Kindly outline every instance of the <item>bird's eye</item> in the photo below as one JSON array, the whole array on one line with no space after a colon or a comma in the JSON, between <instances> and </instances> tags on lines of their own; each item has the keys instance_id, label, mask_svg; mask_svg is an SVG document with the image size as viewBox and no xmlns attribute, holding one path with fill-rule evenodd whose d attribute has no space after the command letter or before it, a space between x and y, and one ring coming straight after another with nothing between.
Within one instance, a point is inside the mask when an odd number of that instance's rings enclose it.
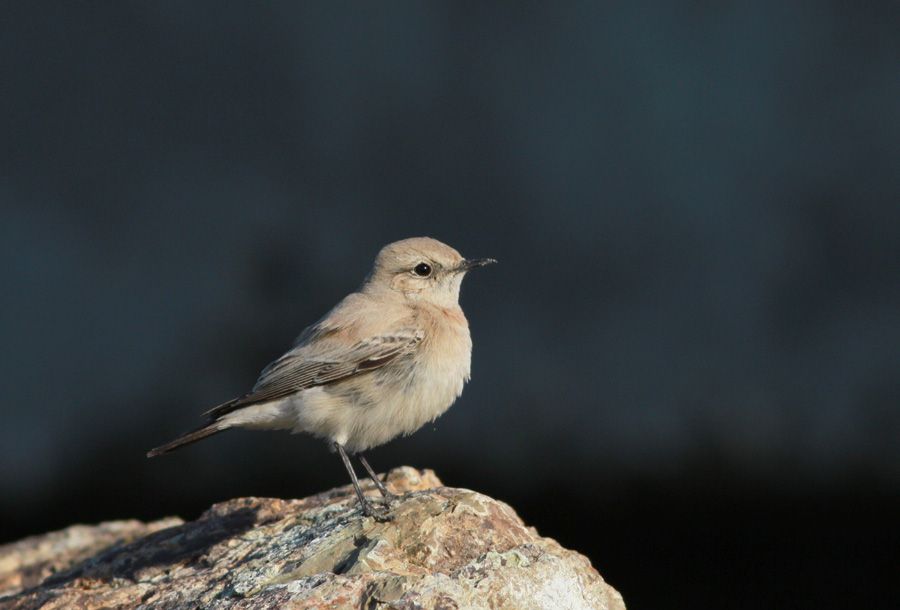
<instances>
[{"instance_id":1,"label":"bird's eye","mask_svg":"<svg viewBox=\"0 0 900 610\"><path fill-rule=\"evenodd\" d=\"M427 277L431 275L432 271L432 267L428 264L423 262L418 264L413 270L416 275L422 277Z\"/></svg>"}]
</instances>

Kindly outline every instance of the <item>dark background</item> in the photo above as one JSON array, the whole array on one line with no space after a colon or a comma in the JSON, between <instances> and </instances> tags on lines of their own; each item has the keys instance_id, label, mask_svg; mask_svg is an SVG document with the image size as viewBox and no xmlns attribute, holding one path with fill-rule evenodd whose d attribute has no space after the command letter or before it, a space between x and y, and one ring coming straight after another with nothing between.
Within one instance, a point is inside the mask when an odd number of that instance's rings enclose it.
<instances>
[{"instance_id":1,"label":"dark background","mask_svg":"<svg viewBox=\"0 0 900 610\"><path fill-rule=\"evenodd\" d=\"M262 367L363 278L380 245L421 233L442 239L469 256L495 256L501 264L468 277L461 296L475 339L472 382L454 408L433 425L370 454L377 469L404 464L434 468L445 481L509 501L538 531L586 554L632 608L896 608L900 502L900 110L900 12L896 3L785 3L773 0L738 6L727 3L407 3L5 3L0 21L0 207L0 338L0 542L86 520L195 516L212 502L243 495L298 497L346 482L341 462L315 439L278 433L232 432L159 460L146 461L143 451L199 423L199 412L248 389Z\"/></svg>"}]
</instances>

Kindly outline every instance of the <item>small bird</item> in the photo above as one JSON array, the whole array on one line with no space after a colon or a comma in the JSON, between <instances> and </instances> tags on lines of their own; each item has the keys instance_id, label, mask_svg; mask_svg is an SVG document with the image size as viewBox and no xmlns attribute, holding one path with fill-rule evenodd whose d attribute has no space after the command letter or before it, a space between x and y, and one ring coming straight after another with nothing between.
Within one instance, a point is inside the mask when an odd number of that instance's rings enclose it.
<instances>
[{"instance_id":1,"label":"small bird","mask_svg":"<svg viewBox=\"0 0 900 610\"><path fill-rule=\"evenodd\" d=\"M420 237L393 242L380 250L371 271L357 291L347 296L322 318L302 332L291 349L263 369L251 392L206 411L206 424L148 452L147 457L157 456L231 428L303 431L328 441L344 462L364 515L385 517L365 499L347 453L356 454L388 506L394 498L374 472L361 452L385 443L400 435L409 435L445 412L457 400L470 376L472 343L467 320L458 302L461 283L467 271L497 262L491 258L465 259L455 249L432 238Z\"/></svg>"}]
</instances>

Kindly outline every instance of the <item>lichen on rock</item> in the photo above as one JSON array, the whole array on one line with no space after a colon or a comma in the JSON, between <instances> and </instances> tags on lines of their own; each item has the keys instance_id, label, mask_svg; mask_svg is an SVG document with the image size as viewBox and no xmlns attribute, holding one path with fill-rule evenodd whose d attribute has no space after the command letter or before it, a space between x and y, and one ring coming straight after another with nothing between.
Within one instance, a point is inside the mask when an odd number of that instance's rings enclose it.
<instances>
[{"instance_id":1,"label":"lichen on rock","mask_svg":"<svg viewBox=\"0 0 900 610\"><path fill-rule=\"evenodd\" d=\"M187 523L173 518L146 524L135 521L105 523L97 526L77 526L0 547L0 610L83 608L238 609L290 608L294 609L349 608L370 610L457 609L625 609L620 595L602 579L587 559L528 528L508 505L470 490L444 487L433 472L401 467L388 473L388 486L403 497L393 505L389 522L362 516L349 485L299 500L241 498L214 505L198 519Z\"/></svg>"}]
</instances>

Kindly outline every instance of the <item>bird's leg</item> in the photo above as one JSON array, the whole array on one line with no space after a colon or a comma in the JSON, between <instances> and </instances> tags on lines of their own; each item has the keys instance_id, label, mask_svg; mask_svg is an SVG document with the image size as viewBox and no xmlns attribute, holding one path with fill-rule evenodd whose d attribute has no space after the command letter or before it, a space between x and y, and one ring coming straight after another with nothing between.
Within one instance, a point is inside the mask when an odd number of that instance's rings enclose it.
<instances>
[{"instance_id":1,"label":"bird's leg","mask_svg":"<svg viewBox=\"0 0 900 610\"><path fill-rule=\"evenodd\" d=\"M385 500L389 504L398 499L398 496L389 491L373 470L366 459L362 454L358 454L357 457L369 475L371 479Z\"/></svg>"},{"instance_id":2,"label":"bird's leg","mask_svg":"<svg viewBox=\"0 0 900 610\"><path fill-rule=\"evenodd\" d=\"M340 455L345 467L349 474L357 497L363 512L366 516L374 517L377 519L385 519L386 515L381 512L374 509L366 499L359 485L358 478L346 453L342 445L335 441L333 444Z\"/></svg>"}]
</instances>

